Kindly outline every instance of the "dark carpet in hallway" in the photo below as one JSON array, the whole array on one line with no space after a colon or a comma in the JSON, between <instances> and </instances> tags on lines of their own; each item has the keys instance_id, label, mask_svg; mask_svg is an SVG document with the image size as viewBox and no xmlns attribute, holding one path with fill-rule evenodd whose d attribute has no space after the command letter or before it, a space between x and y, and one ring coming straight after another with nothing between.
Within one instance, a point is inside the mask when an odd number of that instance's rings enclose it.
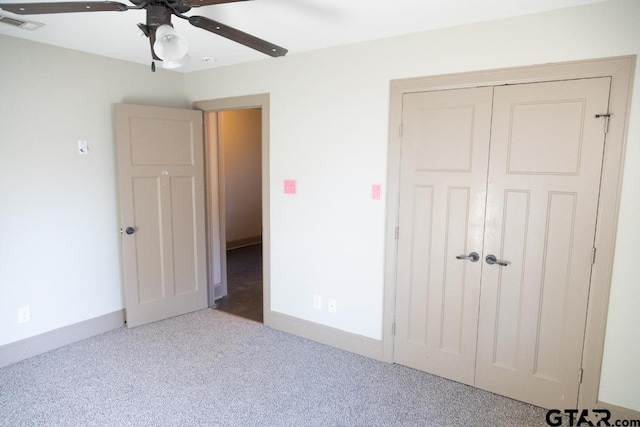
<instances>
[{"instance_id":1,"label":"dark carpet in hallway","mask_svg":"<svg viewBox=\"0 0 640 427\"><path fill-rule=\"evenodd\" d=\"M262 244L257 244L227 251L227 273L228 295L216 302L216 309L255 321L263 322L263 283L262 260Z\"/></svg>"}]
</instances>

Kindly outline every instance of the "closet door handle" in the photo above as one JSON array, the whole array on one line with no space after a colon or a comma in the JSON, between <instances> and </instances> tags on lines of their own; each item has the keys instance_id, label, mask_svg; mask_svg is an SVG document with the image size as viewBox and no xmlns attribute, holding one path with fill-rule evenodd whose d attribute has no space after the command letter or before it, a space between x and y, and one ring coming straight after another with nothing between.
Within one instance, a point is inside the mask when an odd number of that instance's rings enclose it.
<instances>
[{"instance_id":1,"label":"closet door handle","mask_svg":"<svg viewBox=\"0 0 640 427\"><path fill-rule=\"evenodd\" d=\"M456 256L456 259L463 260L468 260L472 262L477 262L480 258L477 252L472 252L468 254L470 255L460 255Z\"/></svg>"},{"instance_id":2,"label":"closet door handle","mask_svg":"<svg viewBox=\"0 0 640 427\"><path fill-rule=\"evenodd\" d=\"M492 254L490 254L486 256L485 261L489 264L491 265L496 264L502 266L507 266L511 263L508 261L499 260Z\"/></svg>"}]
</instances>

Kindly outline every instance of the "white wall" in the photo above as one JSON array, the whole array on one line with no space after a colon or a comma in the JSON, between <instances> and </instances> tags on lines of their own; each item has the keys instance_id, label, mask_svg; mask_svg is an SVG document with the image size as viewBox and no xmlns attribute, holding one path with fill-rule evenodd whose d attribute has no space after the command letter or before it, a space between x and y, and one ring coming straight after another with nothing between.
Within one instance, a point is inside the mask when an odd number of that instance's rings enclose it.
<instances>
[{"instance_id":1,"label":"white wall","mask_svg":"<svg viewBox=\"0 0 640 427\"><path fill-rule=\"evenodd\" d=\"M222 148L224 166L225 204L225 225L227 249L233 248L234 245L260 242L262 233L262 185L261 174L262 146L261 109L242 109L241 110L223 111L218 114L218 130L219 144Z\"/></svg>"},{"instance_id":2,"label":"white wall","mask_svg":"<svg viewBox=\"0 0 640 427\"><path fill-rule=\"evenodd\" d=\"M185 107L183 76L177 73L161 72L151 73L148 67L57 48L0 35L0 278L0 345L113 312L124 308L119 261L119 230L117 204L112 103L120 102ZM31 306L31 323L17 324L17 307ZM88 140L89 154L80 158L76 144L79 139Z\"/></svg>"},{"instance_id":3,"label":"white wall","mask_svg":"<svg viewBox=\"0 0 640 427\"><path fill-rule=\"evenodd\" d=\"M385 182L388 138L389 82L393 79L634 54L640 53L640 0L620 0L525 17L510 19L331 49L185 75L187 97L192 101L268 92L271 96L271 277L272 310L375 339L381 339L385 202L370 199L370 185ZM640 298L635 257L640 236L640 119L640 76L637 72L630 124L621 209L600 400L640 411L640 309ZM338 299L338 313L334 315L312 309L312 294ZM283 195L283 179L297 179L298 195Z\"/></svg>"}]
</instances>

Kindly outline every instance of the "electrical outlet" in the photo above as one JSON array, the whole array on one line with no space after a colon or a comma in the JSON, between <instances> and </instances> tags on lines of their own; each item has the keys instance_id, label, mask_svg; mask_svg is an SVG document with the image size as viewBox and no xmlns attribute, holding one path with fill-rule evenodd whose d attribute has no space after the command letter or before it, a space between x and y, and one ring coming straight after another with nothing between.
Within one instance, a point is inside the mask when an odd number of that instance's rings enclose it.
<instances>
[{"instance_id":1,"label":"electrical outlet","mask_svg":"<svg viewBox=\"0 0 640 427\"><path fill-rule=\"evenodd\" d=\"M18 308L18 323L26 323L30 321L30 307L26 306L28 307L24 307Z\"/></svg>"},{"instance_id":2,"label":"electrical outlet","mask_svg":"<svg viewBox=\"0 0 640 427\"><path fill-rule=\"evenodd\" d=\"M337 304L336 299L328 299L328 309L329 313L331 313L335 314L337 311Z\"/></svg>"},{"instance_id":3,"label":"electrical outlet","mask_svg":"<svg viewBox=\"0 0 640 427\"><path fill-rule=\"evenodd\" d=\"M313 297L313 308L318 310L322 309L322 298L320 295L314 294Z\"/></svg>"}]
</instances>

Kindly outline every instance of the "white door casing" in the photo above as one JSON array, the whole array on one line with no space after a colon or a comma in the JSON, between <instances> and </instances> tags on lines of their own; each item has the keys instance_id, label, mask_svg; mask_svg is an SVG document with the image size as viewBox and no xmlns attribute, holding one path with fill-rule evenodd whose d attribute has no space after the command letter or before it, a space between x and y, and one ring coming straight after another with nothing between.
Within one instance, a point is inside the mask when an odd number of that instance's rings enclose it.
<instances>
[{"instance_id":1,"label":"white door casing","mask_svg":"<svg viewBox=\"0 0 640 427\"><path fill-rule=\"evenodd\" d=\"M226 253L224 243L224 215L221 215L221 207L224 203L224 189L220 184L224 166L223 162L219 162L220 156L218 129L218 112L203 112L205 139L205 155L206 191L205 198L206 206L208 246L208 259L209 267L208 272L209 288L208 303L210 307L214 307L216 300L227 295L226 264Z\"/></svg>"},{"instance_id":2,"label":"white door casing","mask_svg":"<svg viewBox=\"0 0 640 427\"><path fill-rule=\"evenodd\" d=\"M205 224L202 112L196 111L123 104L115 104L115 112L118 166L123 274L127 325L131 327L187 313L207 307L206 243Z\"/></svg>"}]
</instances>

